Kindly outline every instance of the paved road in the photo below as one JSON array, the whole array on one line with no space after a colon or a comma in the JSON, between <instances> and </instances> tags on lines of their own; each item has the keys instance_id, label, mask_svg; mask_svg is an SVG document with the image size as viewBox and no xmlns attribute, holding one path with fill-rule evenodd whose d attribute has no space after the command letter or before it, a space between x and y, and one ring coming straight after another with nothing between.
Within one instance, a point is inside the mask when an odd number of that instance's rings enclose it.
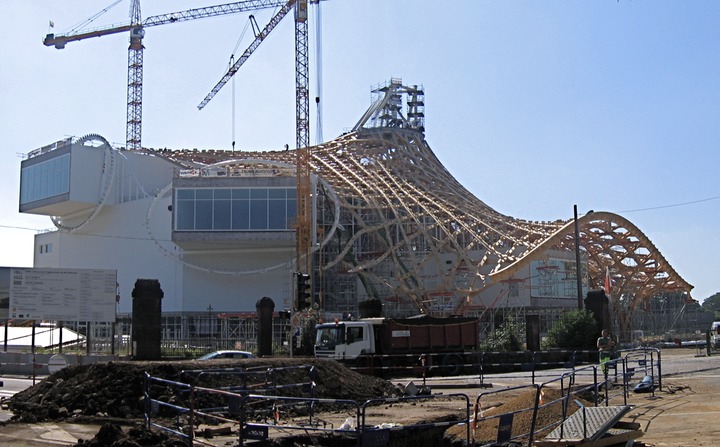
<instances>
[{"instance_id":1,"label":"paved road","mask_svg":"<svg viewBox=\"0 0 720 447\"><path fill-rule=\"evenodd\" d=\"M7 447L37 447L60 446L74 446L81 439L90 440L98 431L100 426L93 426L63 423L44 423L31 425L23 424L9 424L0 428L0 446ZM0 376L3 385L0 389L0 400L8 398L42 380L42 378L31 379L20 377ZM9 412L0 409L0 421L6 421L12 416Z\"/></svg>"},{"instance_id":2,"label":"paved road","mask_svg":"<svg viewBox=\"0 0 720 447\"><path fill-rule=\"evenodd\" d=\"M472 375L453 377L433 377L425 379L425 384L434 390L452 389L456 392L462 392L472 396L479 393L478 388L499 388L533 383L533 376L536 383L540 384L558 378L570 369L553 369L534 372L522 371L500 374L486 374L481 378L477 375ZM715 374L720 374L720 352L714 352L708 357L706 351L689 348L679 348L661 350L659 357L656 352L648 358L642 357L649 366L652 360L655 372L660 359L661 377L684 377L705 376ZM412 381L416 385L423 386L423 379L413 378L393 380L393 383L406 384ZM593 382L592 368L585 367L578 377L585 375L588 382ZM640 357L631 355L628 359L627 367L638 367L637 361ZM634 379L641 380L642 376L636 375Z\"/></svg>"},{"instance_id":3,"label":"paved road","mask_svg":"<svg viewBox=\"0 0 720 447\"><path fill-rule=\"evenodd\" d=\"M0 387L0 402L29 387L43 379L39 378L35 379L36 380L20 377L16 377L0 376L0 382L2 382L2 387ZM10 418L11 414L0 409L0 421L5 421Z\"/></svg>"}]
</instances>

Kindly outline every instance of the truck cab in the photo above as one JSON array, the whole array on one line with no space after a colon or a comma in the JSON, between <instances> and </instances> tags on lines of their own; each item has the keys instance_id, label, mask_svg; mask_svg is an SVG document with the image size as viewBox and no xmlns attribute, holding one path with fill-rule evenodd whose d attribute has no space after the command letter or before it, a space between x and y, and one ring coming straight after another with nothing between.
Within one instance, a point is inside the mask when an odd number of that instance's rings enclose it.
<instances>
[{"instance_id":1,"label":"truck cab","mask_svg":"<svg viewBox=\"0 0 720 447\"><path fill-rule=\"evenodd\" d=\"M719 349L720 347L720 321L714 321L711 325L711 339L712 345L715 349Z\"/></svg>"},{"instance_id":2,"label":"truck cab","mask_svg":"<svg viewBox=\"0 0 720 447\"><path fill-rule=\"evenodd\" d=\"M316 358L322 358L338 360L352 360L363 354L371 354L375 353L375 340L372 322L363 320L364 321L340 321L332 323L324 323L316 326L317 332L314 350Z\"/></svg>"}]
</instances>

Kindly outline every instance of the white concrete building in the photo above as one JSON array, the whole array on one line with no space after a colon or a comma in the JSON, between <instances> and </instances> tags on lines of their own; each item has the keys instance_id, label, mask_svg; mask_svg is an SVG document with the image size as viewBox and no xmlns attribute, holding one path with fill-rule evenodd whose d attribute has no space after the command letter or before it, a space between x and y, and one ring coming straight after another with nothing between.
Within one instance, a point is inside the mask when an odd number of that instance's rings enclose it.
<instances>
[{"instance_id":1,"label":"white concrete building","mask_svg":"<svg viewBox=\"0 0 720 447\"><path fill-rule=\"evenodd\" d=\"M113 149L101 136L92 136L61 141L34 152L22 163L21 212L50 215L59 230L36 235L34 267L117 269L119 285L119 313L131 311L131 295L136 278L158 279L164 292L163 312L207 312L210 305L214 312L254 312L256 301L266 295L273 298L278 309L289 308L295 241L291 223L295 213L295 179L291 176L249 177L187 177L183 167L151 152L132 152ZM239 216L239 203L244 203L246 213L251 207L264 208L268 218L249 221L249 215ZM241 219L248 220L242 231L234 231L220 220ZM215 211L202 216L202 206L214 206ZM230 202L235 205L235 215L230 215ZM179 218L176 210L189 210ZM219 208L228 207L224 214ZM202 193L211 199L201 198Z\"/></svg>"}]
</instances>

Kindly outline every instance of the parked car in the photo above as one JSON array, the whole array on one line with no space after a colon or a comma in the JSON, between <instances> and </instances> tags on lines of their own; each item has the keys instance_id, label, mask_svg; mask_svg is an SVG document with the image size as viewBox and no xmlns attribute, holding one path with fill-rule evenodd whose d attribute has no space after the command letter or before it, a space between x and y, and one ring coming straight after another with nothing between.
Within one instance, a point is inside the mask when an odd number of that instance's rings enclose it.
<instances>
[{"instance_id":1,"label":"parked car","mask_svg":"<svg viewBox=\"0 0 720 447\"><path fill-rule=\"evenodd\" d=\"M252 353L247 351L227 350L219 350L221 351L216 351L203 355L196 360L204 360L227 359L250 359L255 357Z\"/></svg>"}]
</instances>

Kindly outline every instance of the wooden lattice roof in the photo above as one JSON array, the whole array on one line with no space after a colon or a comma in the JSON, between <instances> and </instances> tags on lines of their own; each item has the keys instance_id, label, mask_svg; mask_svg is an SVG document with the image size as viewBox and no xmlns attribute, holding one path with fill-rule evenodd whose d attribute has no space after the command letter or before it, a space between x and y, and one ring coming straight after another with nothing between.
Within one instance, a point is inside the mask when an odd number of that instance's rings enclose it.
<instances>
[{"instance_id":1,"label":"wooden lattice roof","mask_svg":"<svg viewBox=\"0 0 720 447\"><path fill-rule=\"evenodd\" d=\"M419 130L400 128L371 128L350 132L332 141L310 148L311 169L321 185L332 194L331 225L316 234L322 244L339 239L336 232L344 230L341 215L354 226L351 232L346 231L336 252L320 267L327 270L339 267L365 277L369 281L392 288L392 296L408 296L423 311L427 295L440 291L451 292L457 296L470 297L482 292L488 285L509 279L532 260L540 259L546 250L575 251L575 221L561 219L548 222L529 221L501 214L473 195L454 178L435 156ZM613 297L622 298L629 309L665 290L689 292L692 288L674 269L642 231L622 216L607 212L595 212L578 218L580 245L588 260L590 286L601 287L607 270L611 273ZM230 168L253 167L292 167L298 158L294 150L254 152L206 151L164 151L158 153L185 167L200 168L220 165ZM424 280L431 265L440 259L444 260L443 268L431 286ZM388 265L393 272L391 279L386 276ZM480 164L477 176L483 176Z\"/></svg>"}]
</instances>

